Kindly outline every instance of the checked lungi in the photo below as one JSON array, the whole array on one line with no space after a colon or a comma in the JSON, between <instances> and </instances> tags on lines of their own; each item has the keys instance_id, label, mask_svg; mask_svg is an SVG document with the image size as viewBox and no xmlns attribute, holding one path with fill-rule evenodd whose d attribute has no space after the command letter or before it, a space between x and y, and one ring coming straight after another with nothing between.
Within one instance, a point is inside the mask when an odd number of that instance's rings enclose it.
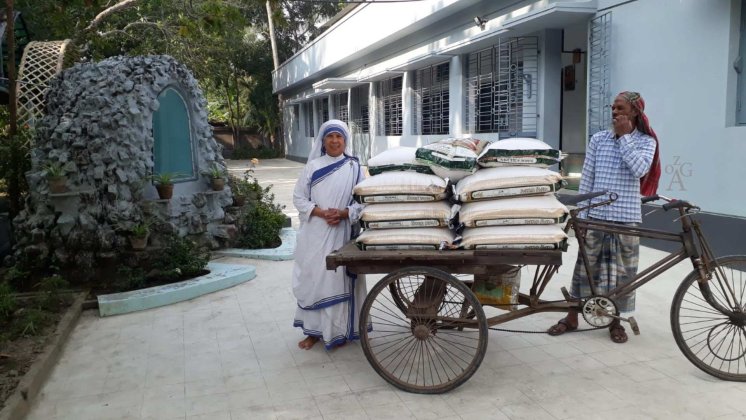
<instances>
[{"instance_id":1,"label":"checked lungi","mask_svg":"<svg viewBox=\"0 0 746 420\"><path fill-rule=\"evenodd\" d=\"M585 238L585 248L587 253L596 291L600 295L607 295L610 290L631 282L637 274L639 259L639 237L627 235L622 235L588 229ZM592 294L582 256L579 251L571 285L571 296L579 298L592 296ZM620 312L630 312L635 310L635 293L631 292L626 296L615 299L615 303ZM618 223L627 226L636 226L636 223Z\"/></svg>"}]
</instances>

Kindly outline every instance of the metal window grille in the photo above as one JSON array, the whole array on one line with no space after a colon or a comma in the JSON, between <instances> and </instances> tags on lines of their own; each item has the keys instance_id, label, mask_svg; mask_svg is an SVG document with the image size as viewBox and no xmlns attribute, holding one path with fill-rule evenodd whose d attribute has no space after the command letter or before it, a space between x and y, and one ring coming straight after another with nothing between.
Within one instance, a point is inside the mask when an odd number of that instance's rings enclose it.
<instances>
[{"instance_id":1,"label":"metal window grille","mask_svg":"<svg viewBox=\"0 0 746 420\"><path fill-rule=\"evenodd\" d=\"M329 120L329 101L328 96L317 100L317 114L318 118L317 125L319 127L325 122Z\"/></svg>"},{"instance_id":2,"label":"metal window grille","mask_svg":"<svg viewBox=\"0 0 746 420\"><path fill-rule=\"evenodd\" d=\"M611 119L611 111L609 106L611 102L610 81L610 56L611 34L611 12L610 12L590 20L589 39L590 45L589 50L588 113L588 137L607 128Z\"/></svg>"},{"instance_id":3,"label":"metal window grille","mask_svg":"<svg viewBox=\"0 0 746 420\"><path fill-rule=\"evenodd\" d=\"M415 86L413 98L414 120L414 134L430 135L435 134L449 134L449 63L441 63L443 64L428 67L417 71L415 75Z\"/></svg>"},{"instance_id":4,"label":"metal window grille","mask_svg":"<svg viewBox=\"0 0 746 420\"><path fill-rule=\"evenodd\" d=\"M292 122L292 129L295 131L299 131L300 127L299 121L300 117L300 114L299 105L291 105L290 107Z\"/></svg>"},{"instance_id":5,"label":"metal window grille","mask_svg":"<svg viewBox=\"0 0 746 420\"><path fill-rule=\"evenodd\" d=\"M369 89L368 85L353 87L352 94L354 98L355 109L354 114L354 122L359 125L359 130L363 133L370 133L369 116Z\"/></svg>"},{"instance_id":6,"label":"metal window grille","mask_svg":"<svg viewBox=\"0 0 746 420\"><path fill-rule=\"evenodd\" d=\"M311 102L307 102L303 104L304 112L304 116L305 130L306 136L311 137L315 136L314 126L313 109Z\"/></svg>"},{"instance_id":7,"label":"metal window grille","mask_svg":"<svg viewBox=\"0 0 746 420\"><path fill-rule=\"evenodd\" d=\"M334 95L334 103L337 117L336 118L347 123L349 122L348 93L338 93Z\"/></svg>"},{"instance_id":8,"label":"metal window grille","mask_svg":"<svg viewBox=\"0 0 746 420\"><path fill-rule=\"evenodd\" d=\"M402 96L403 78L400 76L379 82L378 87L378 113L379 131L387 136L401 135L403 122L402 110Z\"/></svg>"},{"instance_id":9,"label":"metal window grille","mask_svg":"<svg viewBox=\"0 0 746 420\"><path fill-rule=\"evenodd\" d=\"M538 121L538 94L539 90L538 75L538 37L520 37L516 38L501 38L495 46L470 54L468 58L466 85L467 130L476 133L499 133L500 137L528 136L535 137L537 133Z\"/></svg>"}]
</instances>

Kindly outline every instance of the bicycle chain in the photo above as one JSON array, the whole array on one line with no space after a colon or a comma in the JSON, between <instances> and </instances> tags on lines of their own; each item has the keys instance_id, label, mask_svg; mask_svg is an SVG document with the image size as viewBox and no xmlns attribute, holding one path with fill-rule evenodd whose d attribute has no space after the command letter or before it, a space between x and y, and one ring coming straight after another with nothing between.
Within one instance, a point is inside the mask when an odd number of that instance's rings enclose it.
<instances>
[{"instance_id":1,"label":"bicycle chain","mask_svg":"<svg viewBox=\"0 0 746 420\"><path fill-rule=\"evenodd\" d=\"M519 330L505 329L492 327L488 327L489 330L517 333L540 334L549 334L546 330L539 331ZM571 331L566 331L563 333L574 333L594 331L596 330L608 328L609 327L595 327L593 328L582 329L578 329Z\"/></svg>"}]
</instances>

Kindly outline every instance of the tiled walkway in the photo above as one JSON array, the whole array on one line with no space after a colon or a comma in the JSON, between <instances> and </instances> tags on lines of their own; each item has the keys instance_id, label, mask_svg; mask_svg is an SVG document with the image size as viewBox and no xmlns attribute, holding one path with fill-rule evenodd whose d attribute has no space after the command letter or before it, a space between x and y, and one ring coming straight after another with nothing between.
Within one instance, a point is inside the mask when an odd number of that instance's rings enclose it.
<instances>
[{"instance_id":1,"label":"tiled walkway","mask_svg":"<svg viewBox=\"0 0 746 420\"><path fill-rule=\"evenodd\" d=\"M257 278L245 284L173 306L122 316L100 319L94 311L85 312L30 418L35 419L293 419L575 419L579 418L628 419L661 419L746 418L746 384L719 381L697 370L679 351L670 332L668 314L673 290L689 269L683 263L638 292L636 317L643 333L622 346L610 342L606 330L552 337L542 334L521 334L491 331L486 358L475 375L463 386L445 395L427 396L404 393L387 384L370 367L357 343L327 353L320 345L309 351L300 351L295 344L303 337L291 325L295 304L289 284L293 262L246 261L257 267ZM289 203L291 187L301 165L286 161L267 161L255 172L261 180L275 182L279 201ZM539 315L504 325L508 328L542 330L558 319L559 314ZM559 286L567 284L575 253L573 246L550 293L559 298ZM664 254L657 251L643 249L641 267Z\"/></svg>"}]
</instances>

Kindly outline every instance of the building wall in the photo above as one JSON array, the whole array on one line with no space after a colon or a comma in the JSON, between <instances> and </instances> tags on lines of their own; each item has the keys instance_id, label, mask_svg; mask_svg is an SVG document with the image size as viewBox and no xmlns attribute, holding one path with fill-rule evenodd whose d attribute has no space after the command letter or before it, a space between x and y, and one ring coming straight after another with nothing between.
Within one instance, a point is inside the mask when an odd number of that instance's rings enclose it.
<instances>
[{"instance_id":1,"label":"building wall","mask_svg":"<svg viewBox=\"0 0 746 420\"><path fill-rule=\"evenodd\" d=\"M735 107L734 88L735 73L732 64L739 44L732 17L740 17L740 1L722 0L699 1L657 0L641 0L612 8L612 91L638 90L646 101L646 112L660 140L662 175L659 192L664 195L691 200L707 211L744 217L746 213L746 201L743 197L743 184L746 173L741 157L746 155L746 126L734 126Z\"/></svg>"},{"instance_id":2,"label":"building wall","mask_svg":"<svg viewBox=\"0 0 746 420\"><path fill-rule=\"evenodd\" d=\"M647 103L647 113L661 143L662 178L659 192L664 195L691 200L709 212L746 217L746 207L740 195L742 181L746 173L738 157L746 154L746 126L735 126L736 75L731 64L738 54L741 0L680 1L676 0L598 0L598 15L611 12L611 91L634 90L641 92ZM587 52L587 22L565 26L563 45L558 30L539 29L535 32L508 31L501 36L540 35L539 114L538 137L557 147L561 132L563 151L570 153L584 153L587 140L587 79L588 57L584 53L576 67L576 90L561 91L561 68L571 63L572 54L562 53L577 48ZM422 136L412 134L410 71L405 74L403 110L405 114L403 136L382 136L377 133L376 82L370 84L371 155L396 146L419 146L448 136ZM390 54L363 70L328 74L327 77L352 77L361 72L374 72L431 50L443 39L476 36L474 29L460 28L446 30L409 47L374 42L371 46ZM464 54L450 57L450 136L474 135L465 129ZM298 132L287 131L288 155L301 158L307 157L312 138L305 136L303 115ZM313 91L311 78L292 88L296 95ZM497 140L499 135L479 133L478 138ZM409 16L420 24L427 19L420 14ZM559 121L560 94L563 102L561 131ZM298 74L290 62L283 71ZM445 2L445 9L456 8L457 3ZM523 2L517 6L541 3ZM491 19L499 15L485 15Z\"/></svg>"}]
</instances>

